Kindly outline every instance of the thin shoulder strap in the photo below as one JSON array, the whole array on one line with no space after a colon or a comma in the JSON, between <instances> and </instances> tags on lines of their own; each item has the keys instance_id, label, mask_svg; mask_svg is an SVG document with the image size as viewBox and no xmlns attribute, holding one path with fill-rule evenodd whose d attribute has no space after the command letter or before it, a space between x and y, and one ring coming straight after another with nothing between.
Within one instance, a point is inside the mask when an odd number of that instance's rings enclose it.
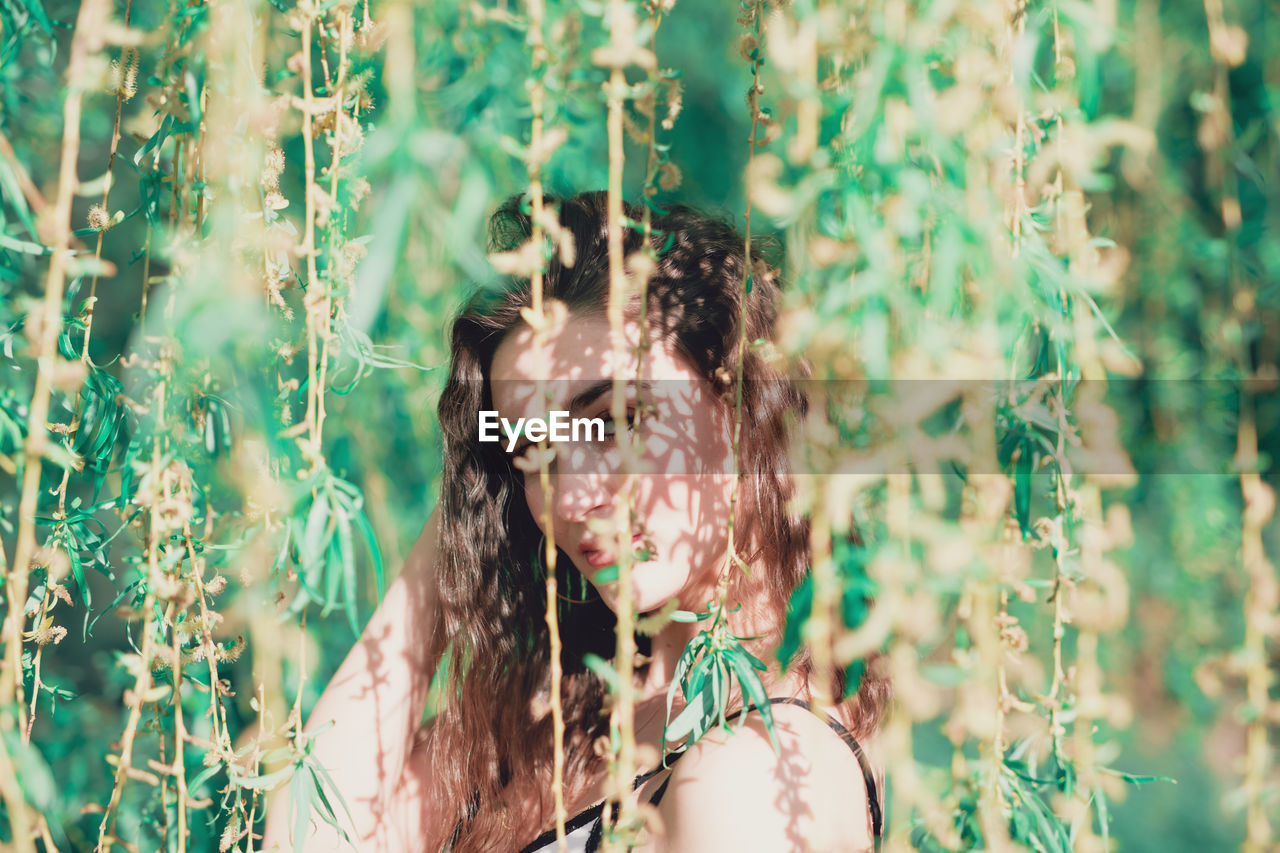
<instances>
[{"instance_id":1,"label":"thin shoulder strap","mask_svg":"<svg viewBox=\"0 0 1280 853\"><path fill-rule=\"evenodd\" d=\"M807 701L789 697L770 698L769 705L788 704L800 706L820 717L850 748L854 753L862 771L867 791L875 847L877 851L881 849L883 831L882 814L874 773L863 749L851 733L835 719L825 712L820 714ZM650 799L650 804L657 805L664 795L671 779L669 774ZM668 767L685 753L681 753L667 760ZM645 781L660 771L656 770L644 777ZM739 711L726 719L735 719L743 711ZM755 710L756 706L752 704L746 710Z\"/></svg>"}]
</instances>

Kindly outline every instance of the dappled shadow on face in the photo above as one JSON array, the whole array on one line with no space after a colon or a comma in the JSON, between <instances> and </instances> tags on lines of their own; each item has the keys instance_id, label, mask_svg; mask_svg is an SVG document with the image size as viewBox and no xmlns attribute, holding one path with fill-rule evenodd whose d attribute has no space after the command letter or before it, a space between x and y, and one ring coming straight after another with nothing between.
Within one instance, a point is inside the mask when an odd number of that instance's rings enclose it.
<instances>
[{"instance_id":1,"label":"dappled shadow on face","mask_svg":"<svg viewBox=\"0 0 1280 853\"><path fill-rule=\"evenodd\" d=\"M488 390L494 407L487 423L500 423L480 439L519 470L528 511L545 535L548 515L557 544L586 578L618 560L620 550L632 542L648 558L635 565L636 605L644 612L681 593L694 594L725 559L734 464L730 412L709 381L700 375L668 343L654 342L636 379L639 361L629 353L620 359L609 345L609 327L601 318L588 318L565 326L540 350L526 331L513 332L495 353ZM634 514L631 529L620 538L608 523L630 486ZM626 422L613 422L614 366L627 378L621 383ZM635 454L628 459L628 436L634 437ZM554 419L560 418L561 434L551 435ZM600 590L607 602L613 597L611 590ZM538 467L546 462L546 481ZM541 451L534 440L546 442Z\"/></svg>"}]
</instances>

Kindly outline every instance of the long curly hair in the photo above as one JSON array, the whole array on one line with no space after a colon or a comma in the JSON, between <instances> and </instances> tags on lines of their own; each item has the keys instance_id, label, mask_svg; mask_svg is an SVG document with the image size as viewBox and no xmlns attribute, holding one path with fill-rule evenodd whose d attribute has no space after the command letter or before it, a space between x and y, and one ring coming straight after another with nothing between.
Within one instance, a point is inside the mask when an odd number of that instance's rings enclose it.
<instances>
[{"instance_id":1,"label":"long curly hair","mask_svg":"<svg viewBox=\"0 0 1280 853\"><path fill-rule=\"evenodd\" d=\"M493 408L489 384L491 359L506 335L525 323L519 310L532 302L529 280L512 277L503 288L475 293L452 326L450 374L437 407L444 441L438 619L429 638L432 659L447 656L443 707L422 733L434 770L430 795L448 817L426 841L426 850L479 851L519 848L550 823L552 811L552 720L542 701L550 686L549 640L545 623L545 582L538 553L541 534L525 504L523 478L497 444L477 441L478 411ZM681 205L670 205L667 213L653 216L651 242L658 259L648 283L646 315L655 336L668 336L677 351L717 388L737 370L743 298L747 340L772 339L779 301L778 275L753 249L751 292L744 292L744 240L733 226ZM798 384L749 346L742 357L743 390L739 504L735 548L752 565L765 566L753 588L780 627L791 594L809 570L809 524L788 507L793 488L788 469L789 422L807 412L807 399ZM567 802L607 772L593 742L608 731L603 683L582 664L587 653L613 657L616 618L596 595L560 607ZM548 202L577 248L572 267L552 258L544 276L544 296L563 302L573 316L603 315L609 290L607 194L593 192ZM866 736L877 726L889 702L889 681L872 666L841 712L856 735ZM503 204L490 221L490 251L510 251L530 239L533 224L520 195ZM565 553L556 560L559 589L592 590ZM624 253L629 257L642 248L643 232L624 227ZM812 663L803 654L792 665L807 675ZM626 204L628 220L638 223L642 211ZM628 316L639 318L638 297Z\"/></svg>"}]
</instances>

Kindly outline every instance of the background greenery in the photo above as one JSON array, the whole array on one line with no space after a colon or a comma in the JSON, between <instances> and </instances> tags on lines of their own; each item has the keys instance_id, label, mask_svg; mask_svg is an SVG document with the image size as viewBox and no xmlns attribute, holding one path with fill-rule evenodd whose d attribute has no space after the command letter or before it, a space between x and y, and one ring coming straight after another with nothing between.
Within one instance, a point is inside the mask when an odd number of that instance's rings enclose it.
<instances>
[{"instance_id":1,"label":"background greenery","mask_svg":"<svg viewBox=\"0 0 1280 853\"><path fill-rule=\"evenodd\" d=\"M538 168L549 193L604 188L610 176L603 82L616 64L632 83L623 195L685 201L723 215L772 238L790 291L779 348L811 358L818 377L864 393L862 408L832 415L844 431L806 445L820 471L864 455L882 460L874 475L805 492L819 530L859 526L867 552L818 554L817 598L873 582L883 618L828 613L847 653L885 649L899 701L886 735L894 844L933 849L1276 850L1277 615L1275 473L1280 403L1280 221L1280 20L1267 2L888 0L758 6L683 0L672 6L551 2L540 21L552 52L537 66L526 6L463 2L0 2L0 286L5 366L0 391L0 526L6 575L0 835L25 848L81 850L122 840L141 849L248 849L265 790L293 769L326 784L289 736L377 603L379 562L394 574L434 502L441 455L434 416L451 317L472 287L499 283L483 242L486 216ZM547 134L564 134L543 162L530 154L530 82L543 87ZM1044 379L994 406L973 379ZM1128 786L1106 768L1173 780ZM863 384L888 377L962 384Z\"/></svg>"}]
</instances>

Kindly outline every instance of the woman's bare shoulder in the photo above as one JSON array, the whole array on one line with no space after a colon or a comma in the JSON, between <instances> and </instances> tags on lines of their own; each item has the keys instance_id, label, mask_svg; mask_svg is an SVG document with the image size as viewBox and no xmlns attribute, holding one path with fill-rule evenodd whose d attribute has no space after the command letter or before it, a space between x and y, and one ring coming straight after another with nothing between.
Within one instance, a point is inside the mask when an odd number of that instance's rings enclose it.
<instances>
[{"instance_id":1,"label":"woman's bare shoulder","mask_svg":"<svg viewBox=\"0 0 1280 853\"><path fill-rule=\"evenodd\" d=\"M659 808L666 832L657 849L672 852L754 849L784 851L862 851L872 849L872 832L868 817L867 793L860 764L852 750L823 720L804 708L777 704L772 708L779 748L776 753L761 715L753 711L733 734L719 729L705 735L677 764Z\"/></svg>"}]
</instances>

